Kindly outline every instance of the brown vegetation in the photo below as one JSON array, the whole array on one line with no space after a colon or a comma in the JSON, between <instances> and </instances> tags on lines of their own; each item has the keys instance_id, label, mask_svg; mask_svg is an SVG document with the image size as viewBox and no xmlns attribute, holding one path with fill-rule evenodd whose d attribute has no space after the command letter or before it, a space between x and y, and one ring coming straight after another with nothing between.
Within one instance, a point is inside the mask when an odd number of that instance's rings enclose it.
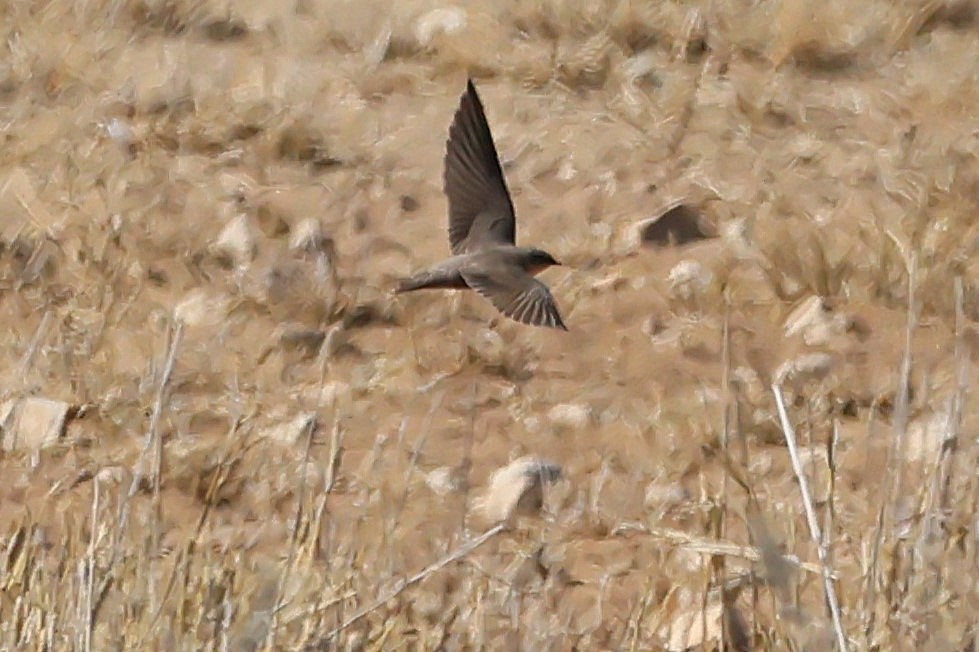
<instances>
[{"instance_id":1,"label":"brown vegetation","mask_svg":"<svg viewBox=\"0 0 979 652\"><path fill-rule=\"evenodd\" d=\"M0 90L0 309L3 343L0 482L0 647L7 649L671 649L727 644L733 649L828 649L836 640L822 573L828 570L850 649L972 649L976 633L978 411L973 392L979 331L977 247L979 52L973 1L651 2L604 0L474 2L359 0L52 0L4 3ZM517 206L519 239L546 248L567 266L546 272L571 333L514 325L475 296L428 294L392 298L394 279L447 254L440 167L447 128L468 74L477 80ZM550 461L530 497L512 511L482 495L498 468L524 456ZM680 246L642 247L647 219L682 204L716 236ZM812 540L799 487L807 485L822 541ZM804 484L793 473L784 433L794 427ZM773 384L787 399L786 419L779 420ZM488 513L511 516L494 530Z\"/></svg>"}]
</instances>

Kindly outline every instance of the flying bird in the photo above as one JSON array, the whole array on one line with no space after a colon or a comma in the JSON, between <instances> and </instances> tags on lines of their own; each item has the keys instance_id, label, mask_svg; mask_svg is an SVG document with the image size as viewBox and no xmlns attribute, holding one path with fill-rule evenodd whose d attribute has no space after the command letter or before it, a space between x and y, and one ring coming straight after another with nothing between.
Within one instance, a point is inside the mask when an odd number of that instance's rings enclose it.
<instances>
[{"instance_id":1,"label":"flying bird","mask_svg":"<svg viewBox=\"0 0 979 652\"><path fill-rule=\"evenodd\" d=\"M533 277L546 268L561 264L547 252L537 248L515 246L515 212L481 101L470 78L450 127L444 162L443 188L448 200L449 216L448 230L452 256L445 260L400 282L396 293L425 289L473 289L486 298L504 315L522 323L567 330L548 287Z\"/></svg>"}]
</instances>

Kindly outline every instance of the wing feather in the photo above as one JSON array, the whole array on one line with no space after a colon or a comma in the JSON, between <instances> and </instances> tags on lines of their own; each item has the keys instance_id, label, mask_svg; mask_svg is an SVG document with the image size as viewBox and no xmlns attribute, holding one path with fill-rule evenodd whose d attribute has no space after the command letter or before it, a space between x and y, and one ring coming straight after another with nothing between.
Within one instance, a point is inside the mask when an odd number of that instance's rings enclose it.
<instances>
[{"instance_id":1,"label":"wing feather","mask_svg":"<svg viewBox=\"0 0 979 652\"><path fill-rule=\"evenodd\" d=\"M449 131L444 162L444 189L449 204L449 237L453 254L472 252L496 245L515 243L515 214L482 103L470 79Z\"/></svg>"},{"instance_id":2,"label":"wing feather","mask_svg":"<svg viewBox=\"0 0 979 652\"><path fill-rule=\"evenodd\" d=\"M505 270L496 269L490 274L469 270L463 271L462 276L468 285L490 301L500 312L516 321L535 326L543 326L567 330L553 297L547 286L519 268Z\"/></svg>"}]
</instances>

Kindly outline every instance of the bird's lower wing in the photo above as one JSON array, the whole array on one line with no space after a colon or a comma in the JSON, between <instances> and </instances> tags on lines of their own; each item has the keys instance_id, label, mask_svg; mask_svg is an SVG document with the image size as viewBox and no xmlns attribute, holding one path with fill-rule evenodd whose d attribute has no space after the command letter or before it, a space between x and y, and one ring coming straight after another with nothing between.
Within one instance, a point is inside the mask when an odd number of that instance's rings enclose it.
<instances>
[{"instance_id":1,"label":"bird's lower wing","mask_svg":"<svg viewBox=\"0 0 979 652\"><path fill-rule=\"evenodd\" d=\"M547 286L522 270L518 268L511 270L494 270L494 274L487 274L477 271L463 271L462 275L467 284L486 298L501 312L512 319L526 324L567 330L558 310L556 303Z\"/></svg>"}]
</instances>

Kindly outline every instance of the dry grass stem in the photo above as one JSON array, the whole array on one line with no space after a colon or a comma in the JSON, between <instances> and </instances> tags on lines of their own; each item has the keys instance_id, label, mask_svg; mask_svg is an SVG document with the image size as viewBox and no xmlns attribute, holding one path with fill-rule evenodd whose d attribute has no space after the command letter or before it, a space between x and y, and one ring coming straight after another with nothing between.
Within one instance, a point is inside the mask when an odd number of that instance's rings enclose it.
<instances>
[{"instance_id":1,"label":"dry grass stem","mask_svg":"<svg viewBox=\"0 0 979 652\"><path fill-rule=\"evenodd\" d=\"M332 640L339 634L402 593L407 589L421 582L454 562L458 561L488 541L506 530L506 524L500 523L490 528L475 538L459 546L453 551L442 558L430 564L410 577L399 580L395 585L383 593L375 600L359 610L330 632L319 642L320 646Z\"/></svg>"},{"instance_id":2,"label":"dry grass stem","mask_svg":"<svg viewBox=\"0 0 979 652\"><path fill-rule=\"evenodd\" d=\"M848 649L847 638L843 626L842 617L834 584L833 573L829 563L829 554L818 522L807 479L798 451L794 430L789 419L781 389L776 383L771 388L776 401L778 412L793 468L799 487L807 522L812 540L816 547L822 569L826 599L830 610L838 647L843 652Z\"/></svg>"}]
</instances>

